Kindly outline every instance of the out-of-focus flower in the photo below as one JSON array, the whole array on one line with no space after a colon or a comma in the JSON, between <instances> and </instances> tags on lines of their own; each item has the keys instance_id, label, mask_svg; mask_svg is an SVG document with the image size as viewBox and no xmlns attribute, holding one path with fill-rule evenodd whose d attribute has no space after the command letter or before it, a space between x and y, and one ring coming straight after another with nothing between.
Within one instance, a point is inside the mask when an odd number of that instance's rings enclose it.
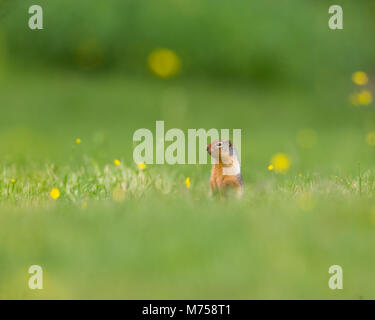
<instances>
[{"instance_id":1,"label":"out-of-focus flower","mask_svg":"<svg viewBox=\"0 0 375 320\"><path fill-rule=\"evenodd\" d=\"M189 177L188 176L185 180L185 184L186 188L190 188L191 184L191 181Z\"/></svg>"},{"instance_id":2,"label":"out-of-focus flower","mask_svg":"<svg viewBox=\"0 0 375 320\"><path fill-rule=\"evenodd\" d=\"M370 146L375 146L375 132L369 132L366 137L366 143Z\"/></svg>"},{"instance_id":3,"label":"out-of-focus flower","mask_svg":"<svg viewBox=\"0 0 375 320\"><path fill-rule=\"evenodd\" d=\"M316 145L317 141L317 135L315 131L311 129L304 129L297 133L297 143L302 147L308 149L312 148Z\"/></svg>"},{"instance_id":4,"label":"out-of-focus flower","mask_svg":"<svg viewBox=\"0 0 375 320\"><path fill-rule=\"evenodd\" d=\"M298 177L302 177L303 176L300 172L298 175Z\"/></svg>"},{"instance_id":5,"label":"out-of-focus flower","mask_svg":"<svg viewBox=\"0 0 375 320\"><path fill-rule=\"evenodd\" d=\"M273 171L274 170L274 166L271 164L266 168L270 171Z\"/></svg>"},{"instance_id":6,"label":"out-of-focus flower","mask_svg":"<svg viewBox=\"0 0 375 320\"><path fill-rule=\"evenodd\" d=\"M352 77L352 81L357 85L362 86L367 84L368 82L368 77L366 73L362 71L358 71L358 72L353 73Z\"/></svg>"},{"instance_id":7,"label":"out-of-focus flower","mask_svg":"<svg viewBox=\"0 0 375 320\"><path fill-rule=\"evenodd\" d=\"M373 97L372 99L372 94L371 92L367 90L364 90L358 94L358 100L361 105L368 105L372 103Z\"/></svg>"},{"instance_id":8,"label":"out-of-focus flower","mask_svg":"<svg viewBox=\"0 0 375 320\"><path fill-rule=\"evenodd\" d=\"M60 197L60 193L59 189L55 188L52 188L50 192L50 197L55 200L59 198Z\"/></svg>"},{"instance_id":9,"label":"out-of-focus flower","mask_svg":"<svg viewBox=\"0 0 375 320\"><path fill-rule=\"evenodd\" d=\"M83 209L87 208L88 204L87 201L82 201L81 206L82 210Z\"/></svg>"},{"instance_id":10,"label":"out-of-focus flower","mask_svg":"<svg viewBox=\"0 0 375 320\"><path fill-rule=\"evenodd\" d=\"M138 163L137 166L139 170L144 170L146 168L146 164L144 163Z\"/></svg>"},{"instance_id":11,"label":"out-of-focus flower","mask_svg":"<svg viewBox=\"0 0 375 320\"><path fill-rule=\"evenodd\" d=\"M116 166L120 166L121 164L121 162L119 160L115 159L114 162L115 167Z\"/></svg>"},{"instance_id":12,"label":"out-of-focus flower","mask_svg":"<svg viewBox=\"0 0 375 320\"><path fill-rule=\"evenodd\" d=\"M10 182L11 183L13 184L17 181L15 179L11 179Z\"/></svg>"},{"instance_id":13,"label":"out-of-focus flower","mask_svg":"<svg viewBox=\"0 0 375 320\"><path fill-rule=\"evenodd\" d=\"M167 78L172 77L176 75L180 72L181 67L181 63L180 59L175 52L169 49L157 49L152 52L148 57L148 66L153 73L158 76L162 78Z\"/></svg>"},{"instance_id":14,"label":"out-of-focus flower","mask_svg":"<svg viewBox=\"0 0 375 320\"><path fill-rule=\"evenodd\" d=\"M349 99L351 104L357 107L363 105L367 105L371 104L373 100L372 93L368 90L364 90L360 92L355 94L351 94Z\"/></svg>"},{"instance_id":15,"label":"out-of-focus flower","mask_svg":"<svg viewBox=\"0 0 375 320\"><path fill-rule=\"evenodd\" d=\"M280 173L284 173L288 171L291 165L291 163L290 159L288 155L284 153L278 153L274 155L271 160L271 164L276 172Z\"/></svg>"},{"instance_id":16,"label":"out-of-focus flower","mask_svg":"<svg viewBox=\"0 0 375 320\"><path fill-rule=\"evenodd\" d=\"M81 143L81 139L78 138L75 140L76 144L80 144Z\"/></svg>"}]
</instances>

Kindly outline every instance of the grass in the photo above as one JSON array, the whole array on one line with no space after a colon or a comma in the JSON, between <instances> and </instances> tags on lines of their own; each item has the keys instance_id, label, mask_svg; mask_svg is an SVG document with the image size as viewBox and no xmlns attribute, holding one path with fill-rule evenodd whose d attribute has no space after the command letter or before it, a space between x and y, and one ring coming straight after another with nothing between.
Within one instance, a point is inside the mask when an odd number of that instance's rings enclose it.
<instances>
[{"instance_id":1,"label":"grass","mask_svg":"<svg viewBox=\"0 0 375 320\"><path fill-rule=\"evenodd\" d=\"M46 75L14 72L3 83L0 146L2 153L0 168L0 298L89 298L212 299L281 298L366 299L375 298L373 274L375 267L373 251L375 219L373 148L366 144L366 133L374 128L371 107L351 108L346 101L351 88L341 84L337 92L320 88L319 94L289 89L267 91L238 84L219 84L206 80L187 79L171 82L123 77L115 75L89 77L58 72ZM209 166L149 166L142 172L132 163L132 133L141 126L153 130L156 119L166 120L166 126L182 128L241 128L243 132L243 169L246 192L241 200L222 200L209 197ZM270 159L277 152L286 152L293 159L291 168L286 174L276 174L267 170ZM44 271L44 290L31 292L27 286L29 265L40 264ZM328 288L328 268L336 263L344 269L344 291L333 291ZM317 143L310 150L300 146L296 137L304 128L312 128L317 134ZM49 198L51 188L58 188L62 195L56 200ZM183 182L188 175L192 180L188 190ZM120 167L113 164L114 158L121 161ZM74 142L77 137L83 141L78 145Z\"/></svg>"},{"instance_id":2,"label":"grass","mask_svg":"<svg viewBox=\"0 0 375 320\"><path fill-rule=\"evenodd\" d=\"M208 198L204 176L187 190L181 178L172 178L170 174L151 170L138 173L134 168L108 166L100 170L93 166L86 166L77 170L49 168L23 175L23 180L10 185L1 184L2 212L0 217L2 270L1 275L1 298L168 298L172 299L205 298L219 299L232 298L374 298L372 276L375 263L373 252L373 230L375 226L374 173L369 171L363 175L363 193L359 193L358 177L349 178L312 176L300 177L270 177L264 181L247 183L244 198L235 202ZM27 268L33 264L42 265L45 272L44 291L33 292L27 288ZM337 292L328 289L328 267L334 264L340 264L344 270L344 290ZM48 194L51 186L57 186L63 194L57 201L50 199ZM124 199L115 194L119 187L126 190Z\"/></svg>"}]
</instances>

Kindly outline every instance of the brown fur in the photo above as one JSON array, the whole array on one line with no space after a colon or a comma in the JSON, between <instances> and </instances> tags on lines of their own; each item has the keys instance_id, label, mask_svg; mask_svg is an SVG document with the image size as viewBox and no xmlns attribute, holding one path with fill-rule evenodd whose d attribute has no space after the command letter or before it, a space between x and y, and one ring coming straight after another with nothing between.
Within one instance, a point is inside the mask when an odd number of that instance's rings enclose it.
<instances>
[{"instance_id":1,"label":"brown fur","mask_svg":"<svg viewBox=\"0 0 375 320\"><path fill-rule=\"evenodd\" d=\"M242 191L242 185L237 176L231 175L223 175L223 167L229 167L230 165L220 163L218 164L214 164L211 171L211 176L210 181L211 189L214 191L220 191L221 189L225 189L229 187L235 188L234 189L238 192L236 193L241 193Z\"/></svg>"},{"instance_id":2,"label":"brown fur","mask_svg":"<svg viewBox=\"0 0 375 320\"><path fill-rule=\"evenodd\" d=\"M238 195L242 195L242 185L241 176L233 175L223 175L223 168L229 168L234 165L237 160L234 156L224 151L220 148L219 149L215 147L217 140L208 145L207 148L208 153L212 156L212 152L216 152L215 157L219 158L217 164L213 164L211 172L210 183L212 191L215 193L217 192L221 194L223 190L224 191L231 190L229 189L235 190ZM227 161L223 161L224 158Z\"/></svg>"}]
</instances>

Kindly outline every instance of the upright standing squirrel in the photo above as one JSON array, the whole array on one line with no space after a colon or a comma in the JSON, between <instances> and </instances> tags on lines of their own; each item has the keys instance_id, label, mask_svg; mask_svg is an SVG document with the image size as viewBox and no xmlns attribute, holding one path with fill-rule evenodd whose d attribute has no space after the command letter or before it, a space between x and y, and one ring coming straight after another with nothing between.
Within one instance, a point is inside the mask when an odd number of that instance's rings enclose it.
<instances>
[{"instance_id":1,"label":"upright standing squirrel","mask_svg":"<svg viewBox=\"0 0 375 320\"><path fill-rule=\"evenodd\" d=\"M243 192L243 187L240 163L237 152L234 147L231 141L227 140L216 140L207 146L207 152L216 160L212 167L211 174L210 183L212 191L221 194L230 190L235 190L238 196L241 196Z\"/></svg>"}]
</instances>

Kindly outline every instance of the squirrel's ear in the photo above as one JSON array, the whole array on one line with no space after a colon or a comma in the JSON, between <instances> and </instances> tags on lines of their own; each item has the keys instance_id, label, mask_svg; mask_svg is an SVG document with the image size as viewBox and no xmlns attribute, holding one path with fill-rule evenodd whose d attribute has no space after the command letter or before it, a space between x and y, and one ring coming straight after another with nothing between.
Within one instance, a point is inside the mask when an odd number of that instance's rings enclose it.
<instances>
[{"instance_id":1,"label":"squirrel's ear","mask_svg":"<svg viewBox=\"0 0 375 320\"><path fill-rule=\"evenodd\" d=\"M230 156L233 156L233 145L231 141L230 140L228 141L229 147L229 152Z\"/></svg>"}]
</instances>

